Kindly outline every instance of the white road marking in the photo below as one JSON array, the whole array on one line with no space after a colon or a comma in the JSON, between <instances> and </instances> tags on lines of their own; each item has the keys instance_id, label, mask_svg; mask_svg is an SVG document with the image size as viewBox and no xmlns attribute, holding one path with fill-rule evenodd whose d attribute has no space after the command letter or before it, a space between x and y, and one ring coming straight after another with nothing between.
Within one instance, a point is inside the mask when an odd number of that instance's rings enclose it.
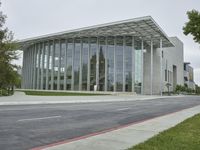
<instances>
[{"instance_id":1,"label":"white road marking","mask_svg":"<svg viewBox=\"0 0 200 150\"><path fill-rule=\"evenodd\" d=\"M61 116L51 116L49 117L37 118L23 119L17 120L17 122L31 121L40 120L48 119L57 118L61 118Z\"/></svg>"},{"instance_id":2,"label":"white road marking","mask_svg":"<svg viewBox=\"0 0 200 150\"><path fill-rule=\"evenodd\" d=\"M126 107L128 108L123 108L117 109L117 111L121 111L128 110L131 108Z\"/></svg>"}]
</instances>

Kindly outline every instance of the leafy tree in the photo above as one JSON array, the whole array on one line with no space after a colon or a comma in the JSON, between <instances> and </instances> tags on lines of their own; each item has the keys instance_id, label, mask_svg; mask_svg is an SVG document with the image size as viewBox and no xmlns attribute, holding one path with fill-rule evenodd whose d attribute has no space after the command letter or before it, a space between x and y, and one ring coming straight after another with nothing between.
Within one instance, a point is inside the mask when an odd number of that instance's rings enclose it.
<instances>
[{"instance_id":1,"label":"leafy tree","mask_svg":"<svg viewBox=\"0 0 200 150\"><path fill-rule=\"evenodd\" d=\"M191 34L193 37L194 41L200 44L200 12L199 12L196 10L191 10L193 11L188 11L187 13L189 21L187 22L183 28L184 34L186 35Z\"/></svg>"},{"instance_id":2,"label":"leafy tree","mask_svg":"<svg viewBox=\"0 0 200 150\"><path fill-rule=\"evenodd\" d=\"M7 29L9 28L4 27L6 17L0 10L0 89L7 89L12 87L16 84L17 84L19 76L16 71L18 67L17 66L12 64L11 61L15 59L17 59L17 55L16 51L18 46L17 46L16 42L13 41L13 34L12 32ZM0 5L1 7L1 3L0 1Z\"/></svg>"}]
</instances>

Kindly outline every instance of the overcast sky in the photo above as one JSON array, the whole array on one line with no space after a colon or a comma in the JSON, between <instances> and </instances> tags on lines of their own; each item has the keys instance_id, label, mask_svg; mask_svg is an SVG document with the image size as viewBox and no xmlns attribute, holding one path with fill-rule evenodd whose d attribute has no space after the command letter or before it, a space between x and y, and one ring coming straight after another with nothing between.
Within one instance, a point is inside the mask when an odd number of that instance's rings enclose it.
<instances>
[{"instance_id":1,"label":"overcast sky","mask_svg":"<svg viewBox=\"0 0 200 150\"><path fill-rule=\"evenodd\" d=\"M193 42L192 36L185 36L183 33L182 28L185 22L187 22L187 18L186 11L194 9L200 11L200 0L2 0L2 6L1 8L8 18L7 19L6 26L15 33L15 39L21 39L57 32L88 26L110 22L133 18L138 17L147 16L151 15L154 19L165 32L169 36L177 36L184 44L184 57L185 61L191 62L192 67L194 67L195 77L195 82L200 85L200 45ZM17 62L21 64L21 60Z\"/></svg>"}]
</instances>

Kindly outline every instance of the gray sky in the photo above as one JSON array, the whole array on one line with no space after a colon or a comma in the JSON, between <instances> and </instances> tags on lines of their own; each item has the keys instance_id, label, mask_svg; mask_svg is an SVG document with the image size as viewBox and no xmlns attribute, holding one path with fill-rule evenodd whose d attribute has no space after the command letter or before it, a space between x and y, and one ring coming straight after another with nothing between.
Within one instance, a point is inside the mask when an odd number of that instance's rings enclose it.
<instances>
[{"instance_id":1,"label":"gray sky","mask_svg":"<svg viewBox=\"0 0 200 150\"><path fill-rule=\"evenodd\" d=\"M200 0L2 0L2 9L4 13L8 16L6 26L15 33L15 39L21 39L57 32L88 26L110 22L133 18L138 17L146 16L148 15L152 16L159 25L166 33L169 36L177 36L184 44L184 57L185 61L189 61L194 68L194 74L195 82L200 85L200 45L194 43L191 36L185 36L183 33L182 28L187 19L186 11L194 9L200 11ZM20 59L17 63L21 63Z\"/></svg>"}]
</instances>

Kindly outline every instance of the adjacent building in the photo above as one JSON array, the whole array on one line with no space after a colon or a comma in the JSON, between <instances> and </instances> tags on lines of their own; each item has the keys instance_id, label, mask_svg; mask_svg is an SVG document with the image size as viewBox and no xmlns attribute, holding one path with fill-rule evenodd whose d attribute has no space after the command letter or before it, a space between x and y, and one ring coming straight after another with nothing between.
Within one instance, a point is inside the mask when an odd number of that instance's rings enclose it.
<instances>
[{"instance_id":1,"label":"adjacent building","mask_svg":"<svg viewBox=\"0 0 200 150\"><path fill-rule=\"evenodd\" d=\"M171 83L170 90L172 90L178 84L183 85L183 43L176 37L168 37L155 21L150 16L115 22L63 32L22 40L19 42L24 53L23 62L23 71L22 88L27 89L56 90L81 91L92 91L96 90L100 91L119 92L131 92L139 94L160 94L167 90L166 83Z\"/></svg>"},{"instance_id":2,"label":"adjacent building","mask_svg":"<svg viewBox=\"0 0 200 150\"><path fill-rule=\"evenodd\" d=\"M191 67L189 62L184 62L184 85L191 89L195 89L195 85L194 78L193 68Z\"/></svg>"}]
</instances>

